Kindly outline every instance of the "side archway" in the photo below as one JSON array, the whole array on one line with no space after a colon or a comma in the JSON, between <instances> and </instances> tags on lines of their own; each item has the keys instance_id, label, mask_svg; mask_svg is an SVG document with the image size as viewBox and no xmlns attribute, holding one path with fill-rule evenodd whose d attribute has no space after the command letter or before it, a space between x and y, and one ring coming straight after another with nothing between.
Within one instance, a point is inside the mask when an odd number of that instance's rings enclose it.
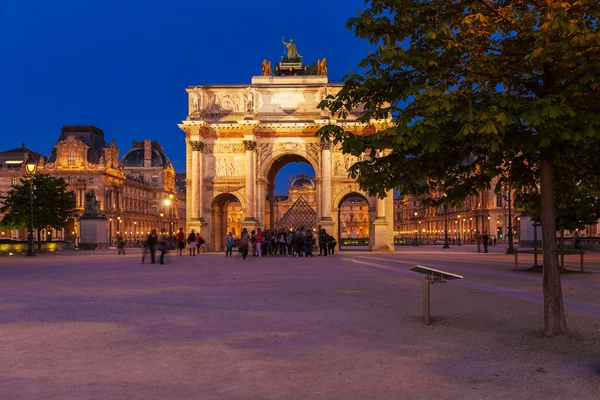
<instances>
[{"instance_id":1,"label":"side archway","mask_svg":"<svg viewBox=\"0 0 600 400\"><path fill-rule=\"evenodd\" d=\"M238 237L241 229L241 222L244 217L245 206L239 197L232 193L221 193L213 198L211 204L211 217L210 224L211 228L209 246L212 251L224 251L224 247L225 241L228 231L236 230Z\"/></svg>"},{"instance_id":2,"label":"side archway","mask_svg":"<svg viewBox=\"0 0 600 400\"><path fill-rule=\"evenodd\" d=\"M372 232L371 227L371 222L376 218L376 211L375 200L368 196L364 192L348 188L337 194L333 201L332 210L335 217L335 234L337 234L340 251L344 247L343 242L344 240L354 239L358 245L370 245ZM345 208L343 203L347 203Z\"/></svg>"}]
</instances>

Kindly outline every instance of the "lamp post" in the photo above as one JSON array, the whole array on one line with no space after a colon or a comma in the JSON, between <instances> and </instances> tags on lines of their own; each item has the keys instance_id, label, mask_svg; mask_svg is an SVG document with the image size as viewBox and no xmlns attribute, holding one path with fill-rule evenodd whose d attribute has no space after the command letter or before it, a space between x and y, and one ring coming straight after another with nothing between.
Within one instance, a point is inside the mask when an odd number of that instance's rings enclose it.
<instances>
[{"instance_id":1,"label":"lamp post","mask_svg":"<svg viewBox=\"0 0 600 400\"><path fill-rule=\"evenodd\" d=\"M163 218L164 216L164 212L161 211L160 214L161 219L160 228L161 232L164 232L164 222Z\"/></svg>"},{"instance_id":2,"label":"lamp post","mask_svg":"<svg viewBox=\"0 0 600 400\"><path fill-rule=\"evenodd\" d=\"M515 252L514 248L513 235L512 215L511 212L511 204L512 202L510 194L510 189L509 187L507 192L508 194L509 195L503 194L503 198L507 201L508 205L508 225L507 227L508 231L507 235L508 241L508 246L506 252L506 254L514 254Z\"/></svg>"},{"instance_id":3,"label":"lamp post","mask_svg":"<svg viewBox=\"0 0 600 400\"><path fill-rule=\"evenodd\" d=\"M173 209L174 204L173 200L174 198L174 194L172 188L171 188L168 194L168 198L166 199L165 200L165 205L167 206L171 206L170 213L170 221L169 238L172 245L173 239Z\"/></svg>"},{"instance_id":4,"label":"lamp post","mask_svg":"<svg viewBox=\"0 0 600 400\"><path fill-rule=\"evenodd\" d=\"M448 221L447 208L447 204L444 204L444 244L443 248L445 249L449 249L450 248L448 238Z\"/></svg>"},{"instance_id":5,"label":"lamp post","mask_svg":"<svg viewBox=\"0 0 600 400\"><path fill-rule=\"evenodd\" d=\"M33 179L35 175L37 168L37 164L30 158L25 162L25 167L29 182L30 186L30 196L29 200L30 206L30 214L28 230L28 246L26 256L35 256L35 253L33 251L33 202L35 198L34 192L35 188L33 184Z\"/></svg>"},{"instance_id":6,"label":"lamp post","mask_svg":"<svg viewBox=\"0 0 600 400\"><path fill-rule=\"evenodd\" d=\"M112 245L112 218L113 217L109 218L109 246Z\"/></svg>"},{"instance_id":7,"label":"lamp post","mask_svg":"<svg viewBox=\"0 0 600 400\"><path fill-rule=\"evenodd\" d=\"M456 245L459 246L460 246L460 214L458 214L458 240L456 241Z\"/></svg>"}]
</instances>

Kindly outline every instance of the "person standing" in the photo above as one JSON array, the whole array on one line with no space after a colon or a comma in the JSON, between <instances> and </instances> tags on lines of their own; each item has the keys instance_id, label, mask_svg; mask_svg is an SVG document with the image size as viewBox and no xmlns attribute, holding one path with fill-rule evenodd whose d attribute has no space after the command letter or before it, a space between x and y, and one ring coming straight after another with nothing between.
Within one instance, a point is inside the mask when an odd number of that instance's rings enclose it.
<instances>
[{"instance_id":1,"label":"person standing","mask_svg":"<svg viewBox=\"0 0 600 400\"><path fill-rule=\"evenodd\" d=\"M475 239L477 244L477 252L480 253L481 251L481 244L482 238L480 233L478 232L480 231L476 231L475 235Z\"/></svg>"},{"instance_id":2,"label":"person standing","mask_svg":"<svg viewBox=\"0 0 600 400\"><path fill-rule=\"evenodd\" d=\"M287 253L288 257L292 257L294 253L293 249L294 237L294 230L292 229L290 229L290 231L287 235L286 239L287 245Z\"/></svg>"},{"instance_id":3,"label":"person standing","mask_svg":"<svg viewBox=\"0 0 600 400\"><path fill-rule=\"evenodd\" d=\"M327 235L326 230L321 227L319 224L318 229L318 238L319 252L319 256L325 256L328 254L327 243Z\"/></svg>"},{"instance_id":4,"label":"person standing","mask_svg":"<svg viewBox=\"0 0 600 400\"><path fill-rule=\"evenodd\" d=\"M147 239L147 246L150 252L151 262L151 264L155 264L155 259L156 247L158 243L158 236L156 232L156 229L153 229L151 233L149 235Z\"/></svg>"},{"instance_id":5,"label":"person standing","mask_svg":"<svg viewBox=\"0 0 600 400\"><path fill-rule=\"evenodd\" d=\"M185 235L183 231L183 228L180 228L176 235L176 238L178 246L179 251L179 255L182 256L182 252L185 247Z\"/></svg>"},{"instance_id":6,"label":"person standing","mask_svg":"<svg viewBox=\"0 0 600 400\"><path fill-rule=\"evenodd\" d=\"M262 251L263 233L261 229L259 228L257 228L256 240L257 246L256 244L258 255L258 257L262 257Z\"/></svg>"},{"instance_id":7,"label":"person standing","mask_svg":"<svg viewBox=\"0 0 600 400\"><path fill-rule=\"evenodd\" d=\"M484 230L482 237L484 248L484 252L487 253L488 253L489 236L486 230Z\"/></svg>"},{"instance_id":8,"label":"person standing","mask_svg":"<svg viewBox=\"0 0 600 400\"><path fill-rule=\"evenodd\" d=\"M240 252L242 256L242 259L245 261L248 254L248 246L250 239L246 228L244 228L240 237L239 245L240 247Z\"/></svg>"},{"instance_id":9,"label":"person standing","mask_svg":"<svg viewBox=\"0 0 600 400\"><path fill-rule=\"evenodd\" d=\"M226 257L232 257L232 251L234 243L234 240L231 232L229 232L226 238L226 244L225 242L226 252Z\"/></svg>"},{"instance_id":10,"label":"person standing","mask_svg":"<svg viewBox=\"0 0 600 400\"><path fill-rule=\"evenodd\" d=\"M253 257L257 256L256 233L255 229L251 231L250 240L250 248L251 246L250 253L251 253Z\"/></svg>"},{"instance_id":11,"label":"person standing","mask_svg":"<svg viewBox=\"0 0 600 400\"><path fill-rule=\"evenodd\" d=\"M196 235L194 231L195 230L192 230L187 239L190 256L195 256L196 244Z\"/></svg>"},{"instance_id":12,"label":"person standing","mask_svg":"<svg viewBox=\"0 0 600 400\"><path fill-rule=\"evenodd\" d=\"M497 239L495 236L493 239L493 246L496 246L497 244Z\"/></svg>"}]
</instances>

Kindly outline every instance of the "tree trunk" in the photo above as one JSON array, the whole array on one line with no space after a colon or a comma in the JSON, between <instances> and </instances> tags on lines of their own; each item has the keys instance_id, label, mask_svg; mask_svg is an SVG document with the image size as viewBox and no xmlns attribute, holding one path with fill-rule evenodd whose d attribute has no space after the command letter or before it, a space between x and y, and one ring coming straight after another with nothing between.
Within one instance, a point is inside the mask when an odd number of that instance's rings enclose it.
<instances>
[{"instance_id":1,"label":"tree trunk","mask_svg":"<svg viewBox=\"0 0 600 400\"><path fill-rule=\"evenodd\" d=\"M543 287L544 309L544 332L546 336L555 336L567 331L558 261L557 254L556 225L553 194L554 186L553 165L550 157L542 151L541 158L540 174L541 204L540 217L542 232L543 264Z\"/></svg>"}]
</instances>

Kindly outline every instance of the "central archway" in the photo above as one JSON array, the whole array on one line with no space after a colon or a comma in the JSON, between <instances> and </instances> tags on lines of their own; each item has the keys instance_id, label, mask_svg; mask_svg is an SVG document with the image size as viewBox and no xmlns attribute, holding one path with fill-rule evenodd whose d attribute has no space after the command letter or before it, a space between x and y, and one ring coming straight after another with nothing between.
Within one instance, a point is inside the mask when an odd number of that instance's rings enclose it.
<instances>
[{"instance_id":1,"label":"central archway","mask_svg":"<svg viewBox=\"0 0 600 400\"><path fill-rule=\"evenodd\" d=\"M258 196L259 202L258 207L259 219L263 224L265 228L273 228L281 214L282 210L278 210L276 199L275 192L275 181L277 176L284 167L292 163L299 163L306 164L313 172L312 176L307 175L306 179L310 181L312 186L304 195L305 199L309 204L314 205L314 209L317 214L320 207L319 195L320 191L319 184L319 169L316 161L297 153L288 152L275 155L266 163L259 176L258 187ZM292 192L288 192L288 197L291 193Z\"/></svg>"}]
</instances>

